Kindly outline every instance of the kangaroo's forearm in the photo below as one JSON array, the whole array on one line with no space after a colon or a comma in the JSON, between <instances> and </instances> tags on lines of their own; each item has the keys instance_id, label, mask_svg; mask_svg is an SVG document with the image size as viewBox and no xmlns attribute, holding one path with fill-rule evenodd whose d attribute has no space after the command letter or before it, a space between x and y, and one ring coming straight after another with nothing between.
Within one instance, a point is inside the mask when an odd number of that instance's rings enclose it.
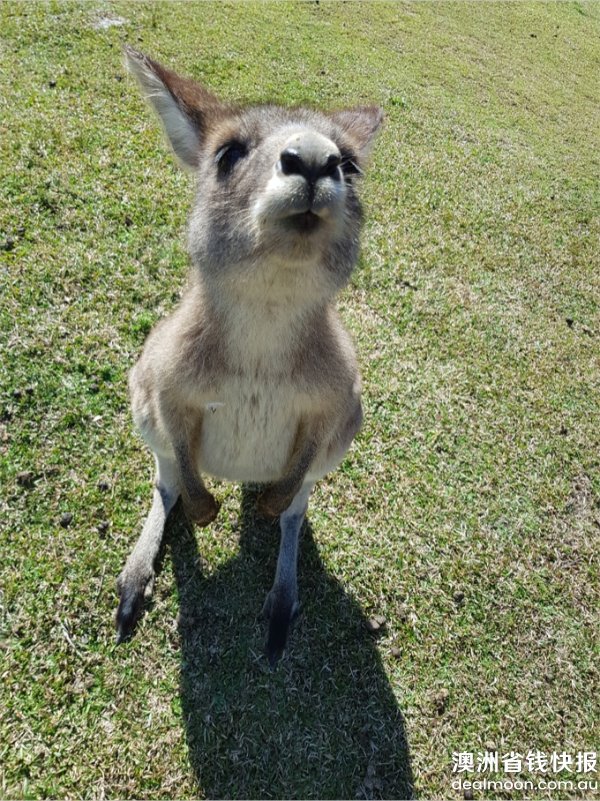
<instances>
[{"instance_id":1,"label":"kangaroo's forearm","mask_svg":"<svg viewBox=\"0 0 600 801\"><path fill-rule=\"evenodd\" d=\"M202 525L213 520L219 508L214 498L206 488L198 471L197 449L200 442L202 426L202 415L198 415L192 427L184 426L171 433L173 447L178 474L181 495L186 509L194 521Z\"/></svg>"},{"instance_id":2,"label":"kangaroo's forearm","mask_svg":"<svg viewBox=\"0 0 600 801\"><path fill-rule=\"evenodd\" d=\"M292 452L282 479L270 485L261 495L258 502L258 508L261 514L274 517L280 514L289 506L292 500L304 483L306 475L317 453L319 441L319 426L317 421L301 421L298 428Z\"/></svg>"}]
</instances>

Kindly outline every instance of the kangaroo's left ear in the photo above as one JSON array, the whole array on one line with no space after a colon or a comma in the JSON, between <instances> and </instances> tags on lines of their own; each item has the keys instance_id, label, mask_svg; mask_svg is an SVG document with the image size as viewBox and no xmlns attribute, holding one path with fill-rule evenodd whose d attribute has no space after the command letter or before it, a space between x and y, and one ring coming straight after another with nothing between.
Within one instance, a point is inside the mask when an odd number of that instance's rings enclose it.
<instances>
[{"instance_id":1,"label":"kangaroo's left ear","mask_svg":"<svg viewBox=\"0 0 600 801\"><path fill-rule=\"evenodd\" d=\"M362 163L368 159L374 142L375 136L383 121L384 117L382 109L376 106L361 106L355 108L333 112L330 117L343 131L354 144L357 151L357 158Z\"/></svg>"},{"instance_id":2,"label":"kangaroo's left ear","mask_svg":"<svg viewBox=\"0 0 600 801\"><path fill-rule=\"evenodd\" d=\"M168 139L176 155L186 168L194 168L198 166L200 150L209 127L218 119L227 113L227 107L223 104L209 91L192 79L180 76L142 53L126 45L124 50L127 68L138 80L146 98L155 109L162 123Z\"/></svg>"}]
</instances>

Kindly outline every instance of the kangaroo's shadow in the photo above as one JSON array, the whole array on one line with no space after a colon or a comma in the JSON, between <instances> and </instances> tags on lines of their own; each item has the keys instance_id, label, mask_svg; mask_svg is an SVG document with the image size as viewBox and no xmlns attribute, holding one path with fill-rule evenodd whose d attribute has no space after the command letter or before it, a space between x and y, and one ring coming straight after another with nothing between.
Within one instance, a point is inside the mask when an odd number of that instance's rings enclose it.
<instances>
[{"instance_id":1,"label":"kangaroo's shadow","mask_svg":"<svg viewBox=\"0 0 600 801\"><path fill-rule=\"evenodd\" d=\"M202 574L196 538L178 505L167 528L180 602L179 630L182 657L180 691L191 764L203 794L212 798L413 798L413 784L403 720L361 610L322 565L308 521L304 526L300 547L299 580L302 611L277 670L270 673L264 653L265 625L257 617L274 575L279 539L278 526L254 517L255 493L244 489L240 521L240 549L238 555L208 576Z\"/></svg>"}]
</instances>

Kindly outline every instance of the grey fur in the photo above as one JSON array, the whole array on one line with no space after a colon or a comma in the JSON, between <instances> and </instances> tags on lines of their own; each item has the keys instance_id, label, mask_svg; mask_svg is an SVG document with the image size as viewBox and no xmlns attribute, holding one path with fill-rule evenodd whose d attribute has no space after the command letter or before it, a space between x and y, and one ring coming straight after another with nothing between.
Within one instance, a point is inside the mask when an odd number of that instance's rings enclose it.
<instances>
[{"instance_id":1,"label":"grey fur","mask_svg":"<svg viewBox=\"0 0 600 801\"><path fill-rule=\"evenodd\" d=\"M179 495L193 520L204 526L217 516L218 504L202 483L202 472L224 479L265 484L257 506L261 513L281 517L281 548L275 580L264 607L270 619L267 649L272 663L281 655L291 622L298 610L297 564L298 538L312 485L340 462L361 423L360 380L352 345L335 311L334 297L347 282L357 258L362 215L355 184L382 118L379 108L366 107L331 113L266 105L243 108L223 104L211 92L128 47L127 62L160 117L177 157L196 172L197 190L189 226L189 247L192 263L190 285L180 305L152 331L129 378L134 421L156 457L159 474L152 509L139 540L118 580L120 599L117 620L119 641L129 635L152 584L153 568L167 514Z\"/></svg>"}]
</instances>

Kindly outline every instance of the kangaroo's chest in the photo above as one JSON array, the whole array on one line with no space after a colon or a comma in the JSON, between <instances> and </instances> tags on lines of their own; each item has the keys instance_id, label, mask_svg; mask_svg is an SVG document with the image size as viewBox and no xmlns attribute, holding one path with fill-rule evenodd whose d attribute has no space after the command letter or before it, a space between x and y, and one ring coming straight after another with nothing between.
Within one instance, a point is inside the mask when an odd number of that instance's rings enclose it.
<instances>
[{"instance_id":1,"label":"kangaroo's chest","mask_svg":"<svg viewBox=\"0 0 600 801\"><path fill-rule=\"evenodd\" d=\"M227 480L245 482L272 482L282 477L290 455L296 433L297 422L301 413L302 399L289 383L275 380L254 380L248 377L236 376L224 380L207 402L204 409L201 443L199 451L199 467L202 471Z\"/></svg>"}]
</instances>

